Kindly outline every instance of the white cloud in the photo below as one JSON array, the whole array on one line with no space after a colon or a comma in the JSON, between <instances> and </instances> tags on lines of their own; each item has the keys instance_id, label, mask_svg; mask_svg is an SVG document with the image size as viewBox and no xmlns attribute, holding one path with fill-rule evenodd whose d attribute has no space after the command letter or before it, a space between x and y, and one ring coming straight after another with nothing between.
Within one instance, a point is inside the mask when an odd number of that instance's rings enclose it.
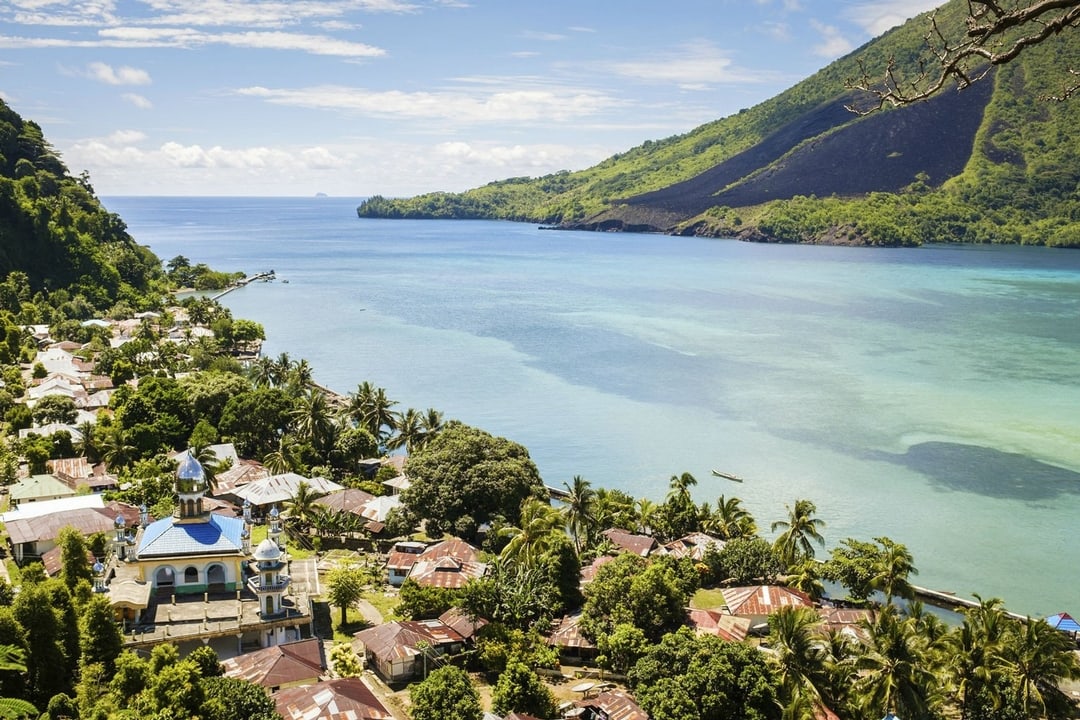
<instances>
[{"instance_id":1,"label":"white cloud","mask_svg":"<svg viewBox=\"0 0 1080 720\"><path fill-rule=\"evenodd\" d=\"M620 104L615 99L600 92L568 88L532 87L501 87L470 92L460 91L409 92L395 91L379 91L339 86L319 86L296 89L274 89L258 86L238 89L237 93L244 96L260 98L275 104L329 110L347 111L377 117L413 119L437 119L459 124L481 124L507 122L562 122L592 115Z\"/></svg>"},{"instance_id":2,"label":"white cloud","mask_svg":"<svg viewBox=\"0 0 1080 720\"><path fill-rule=\"evenodd\" d=\"M821 35L821 41L813 47L813 54L830 59L834 59L843 55L854 49L854 45L844 37L835 26L827 25L812 19L811 26Z\"/></svg>"},{"instance_id":3,"label":"white cloud","mask_svg":"<svg viewBox=\"0 0 1080 720\"><path fill-rule=\"evenodd\" d=\"M726 53L705 40L698 40L679 49L638 60L613 63L606 67L611 71L622 76L650 83L674 83L685 89L699 89L720 84L760 83L775 79L774 74L737 66Z\"/></svg>"},{"instance_id":4,"label":"white cloud","mask_svg":"<svg viewBox=\"0 0 1080 720\"><path fill-rule=\"evenodd\" d=\"M877 36L892 28L921 13L936 8L941 4L941 0L883 0L879 2L865 2L857 4L845 11L844 16L861 27L871 36Z\"/></svg>"},{"instance_id":5,"label":"white cloud","mask_svg":"<svg viewBox=\"0 0 1080 720\"><path fill-rule=\"evenodd\" d=\"M206 33L190 28L156 28L129 26L101 30L100 35L106 42L111 41L135 47L187 47L215 44L247 48L303 51L311 54L347 57L376 57L385 55L385 50L370 45L334 38L329 36L275 31L254 31L223 33Z\"/></svg>"},{"instance_id":6,"label":"white cloud","mask_svg":"<svg viewBox=\"0 0 1080 720\"><path fill-rule=\"evenodd\" d=\"M148 71L127 66L122 66L115 68L103 62L92 62L87 69L87 76L100 82L112 85L146 85L152 83Z\"/></svg>"},{"instance_id":7,"label":"white cloud","mask_svg":"<svg viewBox=\"0 0 1080 720\"><path fill-rule=\"evenodd\" d=\"M526 31L522 33L523 37L530 39L553 42L567 39L566 35L557 33L536 31Z\"/></svg>"},{"instance_id":8,"label":"white cloud","mask_svg":"<svg viewBox=\"0 0 1080 720\"><path fill-rule=\"evenodd\" d=\"M440 143L434 149L437 156L450 161L493 168L516 167L519 171L523 168L541 168L545 170L534 174L540 174L564 167L568 164L580 162L582 149L577 147L557 144L505 145L493 142L471 142L456 141Z\"/></svg>"},{"instance_id":9,"label":"white cloud","mask_svg":"<svg viewBox=\"0 0 1080 720\"><path fill-rule=\"evenodd\" d=\"M149 99L141 95L134 93L126 93L122 95L123 99L139 109L145 110L152 109L153 105Z\"/></svg>"},{"instance_id":10,"label":"white cloud","mask_svg":"<svg viewBox=\"0 0 1080 720\"><path fill-rule=\"evenodd\" d=\"M146 135L142 131L134 130L118 130L108 136L106 140L109 144L121 146L132 145L136 144L146 139Z\"/></svg>"}]
</instances>

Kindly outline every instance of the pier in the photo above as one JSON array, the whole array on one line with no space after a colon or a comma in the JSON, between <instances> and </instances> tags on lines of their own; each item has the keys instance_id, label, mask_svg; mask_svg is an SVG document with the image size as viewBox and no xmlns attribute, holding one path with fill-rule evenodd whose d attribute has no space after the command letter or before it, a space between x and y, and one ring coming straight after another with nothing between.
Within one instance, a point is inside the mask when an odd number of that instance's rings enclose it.
<instances>
[{"instance_id":1,"label":"pier","mask_svg":"<svg viewBox=\"0 0 1080 720\"><path fill-rule=\"evenodd\" d=\"M215 301L235 290L244 287L252 282L259 281L271 281L276 279L275 270L269 270L252 275L236 281L228 287L210 298Z\"/></svg>"}]
</instances>

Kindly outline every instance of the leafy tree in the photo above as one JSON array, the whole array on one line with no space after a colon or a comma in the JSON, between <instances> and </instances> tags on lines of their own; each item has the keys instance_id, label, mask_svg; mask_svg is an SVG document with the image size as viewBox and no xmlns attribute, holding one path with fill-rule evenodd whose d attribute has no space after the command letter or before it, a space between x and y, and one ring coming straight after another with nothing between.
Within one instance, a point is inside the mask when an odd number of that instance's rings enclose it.
<instances>
[{"instance_id":1,"label":"leafy tree","mask_svg":"<svg viewBox=\"0 0 1080 720\"><path fill-rule=\"evenodd\" d=\"M249 681L229 677L216 676L203 678L199 683L204 698L200 716L208 720L280 720L273 698L261 687Z\"/></svg>"},{"instance_id":2,"label":"leafy tree","mask_svg":"<svg viewBox=\"0 0 1080 720\"><path fill-rule=\"evenodd\" d=\"M600 568L594 580L585 589L585 601L581 623L586 634L594 639L612 631L618 624L630 624L640 629L653 642L683 623L687 599L671 569L660 564L649 564L642 558L629 554L624 554Z\"/></svg>"},{"instance_id":3,"label":"leafy tree","mask_svg":"<svg viewBox=\"0 0 1080 720\"><path fill-rule=\"evenodd\" d=\"M1027 618L1026 623L1015 623L1002 655L1011 680L1014 685L1021 709L1030 717L1064 718L1072 716L1074 709L1060 686L1062 681L1074 680L1080 677L1080 661L1077 657L1075 643L1065 634L1053 628L1044 621Z\"/></svg>"},{"instance_id":4,"label":"leafy tree","mask_svg":"<svg viewBox=\"0 0 1080 720\"><path fill-rule=\"evenodd\" d=\"M414 610L418 603L411 600L411 596L419 592L404 593L405 587L411 580L406 580L402 587L402 604L409 608L409 617L432 617L442 613L447 602L455 602L470 615L499 623L511 628L526 629L545 618L549 618L558 604L558 591L545 567L531 567L515 562L498 559L489 565L489 571L484 577L471 580L452 598L443 590L443 596L428 592L433 598L441 599L439 603L429 602L426 616ZM398 612L403 614L402 605L398 605Z\"/></svg>"},{"instance_id":5,"label":"leafy tree","mask_svg":"<svg viewBox=\"0 0 1080 720\"><path fill-rule=\"evenodd\" d=\"M754 720L779 720L781 716L779 699L776 693L776 679L763 653L742 643L728 643L712 635L697 636L686 627L665 636L641 657L628 674L628 682L643 710L655 718L700 718L704 720L720 720L724 718L746 718Z\"/></svg>"},{"instance_id":6,"label":"leafy tree","mask_svg":"<svg viewBox=\"0 0 1080 720\"><path fill-rule=\"evenodd\" d=\"M412 720L479 720L482 716L479 694L468 675L462 670L452 665L439 668L430 673L426 678L412 687L411 694L412 703L411 712Z\"/></svg>"},{"instance_id":7,"label":"leafy tree","mask_svg":"<svg viewBox=\"0 0 1080 720\"><path fill-rule=\"evenodd\" d=\"M81 580L92 581L91 565L88 561L88 547L85 536L80 532L69 525L60 530L57 540L57 544L61 549L61 569L60 578L70 591L74 591L76 584Z\"/></svg>"},{"instance_id":8,"label":"leafy tree","mask_svg":"<svg viewBox=\"0 0 1080 720\"><path fill-rule=\"evenodd\" d=\"M426 522L428 533L437 535L448 528L466 539L475 539L479 526L498 517L517 517L523 501L528 497L545 498L546 493L538 471L525 448L518 444L452 420L427 446L408 459L406 469L412 484L403 494L403 501L420 518Z\"/></svg>"},{"instance_id":9,"label":"leafy tree","mask_svg":"<svg viewBox=\"0 0 1080 720\"><path fill-rule=\"evenodd\" d=\"M224 667L219 660L219 657L216 651L208 645L203 645L193 650L188 656L188 659L195 663L198 668L200 676L204 679L223 675L224 671Z\"/></svg>"},{"instance_id":10,"label":"leafy tree","mask_svg":"<svg viewBox=\"0 0 1080 720\"><path fill-rule=\"evenodd\" d=\"M395 611L399 616L409 619L429 619L437 617L456 604L459 595L458 591L446 588L421 585L411 578L407 578L401 586L399 594L399 601Z\"/></svg>"},{"instance_id":11,"label":"leafy tree","mask_svg":"<svg viewBox=\"0 0 1080 720\"><path fill-rule=\"evenodd\" d=\"M724 547L715 552L710 551L706 553L705 559L710 569L711 576L718 581L729 581L741 585L751 584L759 581L768 584L774 582L782 570L782 564L773 546L761 537L739 538L728 541Z\"/></svg>"},{"instance_id":12,"label":"leafy tree","mask_svg":"<svg viewBox=\"0 0 1080 720\"><path fill-rule=\"evenodd\" d=\"M691 488L697 485L697 480L689 473L684 472L680 475L671 477L669 483L669 492L664 503L661 507L660 535L669 540L683 536L698 529L698 511L690 492Z\"/></svg>"},{"instance_id":13,"label":"leafy tree","mask_svg":"<svg viewBox=\"0 0 1080 720\"><path fill-rule=\"evenodd\" d=\"M251 382L240 374L230 372L210 371L200 371L178 378L177 382L187 395L191 408L192 418L204 419L213 426L218 426L225 407L231 397L253 390Z\"/></svg>"},{"instance_id":14,"label":"leafy tree","mask_svg":"<svg viewBox=\"0 0 1080 720\"><path fill-rule=\"evenodd\" d=\"M542 718L555 717L558 713L556 701L550 689L542 682L537 674L520 661L513 661L508 664L495 685L492 697L492 710L500 716L515 712L523 713Z\"/></svg>"},{"instance_id":15,"label":"leafy tree","mask_svg":"<svg viewBox=\"0 0 1080 720\"><path fill-rule=\"evenodd\" d=\"M123 648L123 638L119 627L114 620L114 611L106 596L93 593L82 609L79 621L81 662L84 666L93 663L101 663L107 676L111 676L114 670L116 660Z\"/></svg>"},{"instance_id":16,"label":"leafy tree","mask_svg":"<svg viewBox=\"0 0 1080 720\"><path fill-rule=\"evenodd\" d=\"M363 674L364 667L361 659L349 643L335 643L330 650L330 663L336 676L344 678L359 677Z\"/></svg>"},{"instance_id":17,"label":"leafy tree","mask_svg":"<svg viewBox=\"0 0 1080 720\"><path fill-rule=\"evenodd\" d=\"M77 410L74 400L70 397L63 395L47 395L36 402L32 412L34 421L40 425L55 423L71 425L77 418Z\"/></svg>"},{"instance_id":18,"label":"leafy tree","mask_svg":"<svg viewBox=\"0 0 1080 720\"><path fill-rule=\"evenodd\" d=\"M369 580L365 571L354 564L344 564L334 568L327 576L327 597L332 606L340 608L341 612L341 625L345 625L347 621L347 610L361 599Z\"/></svg>"},{"instance_id":19,"label":"leafy tree","mask_svg":"<svg viewBox=\"0 0 1080 720\"><path fill-rule=\"evenodd\" d=\"M258 388L229 398L223 409L219 429L223 435L230 437L243 457L262 457L276 449L279 437L283 434L288 424L292 407L291 402L285 393L275 388Z\"/></svg>"},{"instance_id":20,"label":"leafy tree","mask_svg":"<svg viewBox=\"0 0 1080 720\"><path fill-rule=\"evenodd\" d=\"M611 633L601 635L597 640L597 645L602 655L598 659L599 664L606 667L617 673L625 674L647 650L650 644L644 633L634 625L622 623L615 626Z\"/></svg>"},{"instance_id":21,"label":"leafy tree","mask_svg":"<svg viewBox=\"0 0 1080 720\"><path fill-rule=\"evenodd\" d=\"M70 679L61 626L57 611L53 609L50 594L44 583L27 584L25 580L12 608L15 618L26 631L27 651L27 670L26 675L28 699L36 705L44 706L53 695L71 690Z\"/></svg>"}]
</instances>

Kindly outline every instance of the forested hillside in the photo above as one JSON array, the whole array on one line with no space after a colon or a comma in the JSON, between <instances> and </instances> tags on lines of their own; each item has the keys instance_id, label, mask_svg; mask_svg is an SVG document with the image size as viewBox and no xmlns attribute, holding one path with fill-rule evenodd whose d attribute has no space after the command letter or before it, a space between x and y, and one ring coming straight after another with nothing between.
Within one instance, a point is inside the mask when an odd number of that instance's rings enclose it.
<instances>
[{"instance_id":1,"label":"forested hillside","mask_svg":"<svg viewBox=\"0 0 1080 720\"><path fill-rule=\"evenodd\" d=\"M460 194L436 193L405 199L372 198L357 209L361 216L513 219L578 228L737 236L751 240L895 245L942 241L1001 242L1080 246L1078 187L1080 183L1080 104L1048 100L1067 82L1068 70L1080 67L1080 36L1066 32L1026 53L961 93L949 88L927 102L860 116L845 106L872 103L872 98L847 89L850 79L885 68L891 57L901 74L914 75L925 58L925 36L931 23L926 13L872 41L772 99L682 135L645 143L583 171L498 181ZM962 34L968 7L963 0L953 0L937 11L937 25L947 33Z\"/></svg>"},{"instance_id":2,"label":"forested hillside","mask_svg":"<svg viewBox=\"0 0 1080 720\"><path fill-rule=\"evenodd\" d=\"M58 155L44 138L38 124L24 119L0 100L0 274L10 280L11 272L19 271L12 292L21 293L27 301L34 293L65 290L70 298L81 298L80 304L103 312L121 300L138 308L150 288L162 278L161 262L150 250L135 243L122 220L100 205L85 174L73 178ZM0 298L0 307L16 310L11 298Z\"/></svg>"}]
</instances>

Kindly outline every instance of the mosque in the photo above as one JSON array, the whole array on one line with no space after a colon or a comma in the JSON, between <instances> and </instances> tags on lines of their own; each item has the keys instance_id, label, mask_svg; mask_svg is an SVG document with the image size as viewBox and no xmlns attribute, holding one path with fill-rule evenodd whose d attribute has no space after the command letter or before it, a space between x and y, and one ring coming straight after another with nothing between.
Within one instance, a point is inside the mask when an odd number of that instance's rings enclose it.
<instances>
[{"instance_id":1,"label":"mosque","mask_svg":"<svg viewBox=\"0 0 1080 720\"><path fill-rule=\"evenodd\" d=\"M243 518L212 513L205 498L209 486L202 466L189 454L184 454L174 476L178 507L172 516L151 522L145 507L140 508L140 529L132 533L122 515L116 518L110 566L95 564L95 590L109 593L111 602L125 628L126 645L149 645L168 640L195 639L207 643L214 637L236 637L238 649L255 644L265 647L299 639L310 632L311 615L306 598L290 591L289 561L285 551L282 521L276 507L269 512L267 536L253 551L251 547L252 520L250 506L245 504Z\"/></svg>"}]
</instances>

